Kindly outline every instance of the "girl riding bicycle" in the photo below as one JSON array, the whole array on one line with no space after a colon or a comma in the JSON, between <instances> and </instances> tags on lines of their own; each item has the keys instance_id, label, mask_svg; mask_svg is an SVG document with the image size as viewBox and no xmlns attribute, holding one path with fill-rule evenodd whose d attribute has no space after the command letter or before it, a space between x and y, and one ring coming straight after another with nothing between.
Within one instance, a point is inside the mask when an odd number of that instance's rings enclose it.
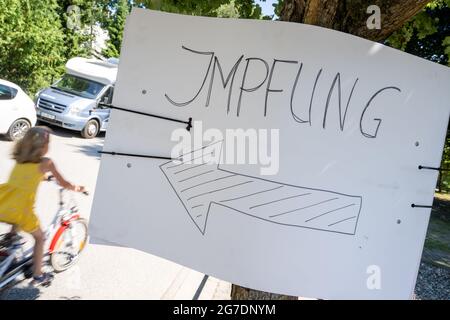
<instances>
[{"instance_id":1,"label":"girl riding bicycle","mask_svg":"<svg viewBox=\"0 0 450 320\"><path fill-rule=\"evenodd\" d=\"M13 225L11 232L13 234L19 230L32 234L35 241L33 255L33 283L36 285L44 284L50 281L51 275L42 272L43 249L45 240L43 231L41 230L39 220L34 211L35 196L40 183L44 178L46 174L50 174L54 176L60 186L66 189L78 192L84 192L85 188L81 186L76 186L65 180L56 168L52 160L44 157L49 148L50 129L45 127L32 127L21 140L17 142L14 148L12 156L16 163L8 181L6 184L0 184L0 222L8 223Z\"/></svg>"}]
</instances>

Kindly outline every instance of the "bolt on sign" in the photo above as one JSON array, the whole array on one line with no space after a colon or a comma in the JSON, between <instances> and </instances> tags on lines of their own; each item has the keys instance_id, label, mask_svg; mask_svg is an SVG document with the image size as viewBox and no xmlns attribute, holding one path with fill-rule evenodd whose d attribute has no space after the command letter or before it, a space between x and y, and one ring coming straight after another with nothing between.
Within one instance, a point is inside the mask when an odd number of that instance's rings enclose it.
<instances>
[{"instance_id":1,"label":"bolt on sign","mask_svg":"<svg viewBox=\"0 0 450 320\"><path fill-rule=\"evenodd\" d=\"M294 23L197 17L134 9L127 20L111 117L104 147L91 219L94 242L130 247L157 255L201 272L242 286L276 293L327 299L406 299L413 295L438 172L418 167L439 167L450 110L450 73L448 68L364 39L319 27ZM260 170L272 164L271 170Z\"/></svg>"}]
</instances>

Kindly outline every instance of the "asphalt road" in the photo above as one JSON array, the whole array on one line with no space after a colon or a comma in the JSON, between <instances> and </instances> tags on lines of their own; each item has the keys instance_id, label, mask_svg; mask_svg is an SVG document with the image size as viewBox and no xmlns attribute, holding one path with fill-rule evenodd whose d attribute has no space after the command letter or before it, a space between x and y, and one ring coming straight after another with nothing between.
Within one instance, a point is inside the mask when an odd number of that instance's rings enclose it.
<instances>
[{"instance_id":1,"label":"asphalt road","mask_svg":"<svg viewBox=\"0 0 450 320\"><path fill-rule=\"evenodd\" d=\"M230 284L210 277L204 286L200 286L204 275L200 273L155 256L132 249L89 244L84 252L77 265L66 271L56 275L52 285L48 288L37 289L30 286L28 281L23 281L4 294L1 299L191 299L200 293L199 299L229 299ZM90 190L94 191L100 162L98 151L102 148L104 136L89 140L82 139L77 133L57 128L53 128L55 132L52 137L48 156L52 159L68 181L85 186ZM40 218L42 226L46 226L52 219L58 207L58 187L53 183L43 182L40 186L37 197L36 210ZM13 144L0 137L0 183L6 182L14 163L10 156ZM88 197L77 194L73 195L83 217L89 219L93 196L92 192ZM5 231L5 225L0 225L0 232Z\"/></svg>"}]
</instances>

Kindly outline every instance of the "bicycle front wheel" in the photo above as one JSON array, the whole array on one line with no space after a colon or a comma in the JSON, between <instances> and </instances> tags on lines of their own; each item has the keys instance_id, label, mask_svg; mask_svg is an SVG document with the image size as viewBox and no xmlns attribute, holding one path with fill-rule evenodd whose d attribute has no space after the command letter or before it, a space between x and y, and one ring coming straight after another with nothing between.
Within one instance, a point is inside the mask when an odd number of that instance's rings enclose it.
<instances>
[{"instance_id":1,"label":"bicycle front wheel","mask_svg":"<svg viewBox=\"0 0 450 320\"><path fill-rule=\"evenodd\" d=\"M68 226L57 233L55 241L56 242L50 255L50 261L51 265L56 272L60 272L69 268L75 264L86 245L88 238L88 225L86 220L79 217L78 219L71 221Z\"/></svg>"}]
</instances>

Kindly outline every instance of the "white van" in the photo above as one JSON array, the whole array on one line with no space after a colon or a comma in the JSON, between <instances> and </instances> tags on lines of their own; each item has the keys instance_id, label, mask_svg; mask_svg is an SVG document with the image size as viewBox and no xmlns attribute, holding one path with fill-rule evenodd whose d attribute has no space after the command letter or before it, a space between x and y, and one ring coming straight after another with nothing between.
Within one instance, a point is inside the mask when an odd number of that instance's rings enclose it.
<instances>
[{"instance_id":1,"label":"white van","mask_svg":"<svg viewBox=\"0 0 450 320\"><path fill-rule=\"evenodd\" d=\"M112 101L114 86L116 80L118 67L117 59L106 61L76 57L69 60L66 65L66 72L62 78L57 81L50 87L40 92L36 101L37 116L39 120L48 123L72 130L79 131L84 138L93 138L101 131L106 130L107 124L109 119L110 109L101 106L98 104L110 104Z\"/></svg>"},{"instance_id":2,"label":"white van","mask_svg":"<svg viewBox=\"0 0 450 320\"><path fill-rule=\"evenodd\" d=\"M5 80L0 80L0 134L5 134L9 140L17 140L23 137L30 127L34 126L36 122L36 111L34 107L34 103L22 89L15 84Z\"/></svg>"}]
</instances>

